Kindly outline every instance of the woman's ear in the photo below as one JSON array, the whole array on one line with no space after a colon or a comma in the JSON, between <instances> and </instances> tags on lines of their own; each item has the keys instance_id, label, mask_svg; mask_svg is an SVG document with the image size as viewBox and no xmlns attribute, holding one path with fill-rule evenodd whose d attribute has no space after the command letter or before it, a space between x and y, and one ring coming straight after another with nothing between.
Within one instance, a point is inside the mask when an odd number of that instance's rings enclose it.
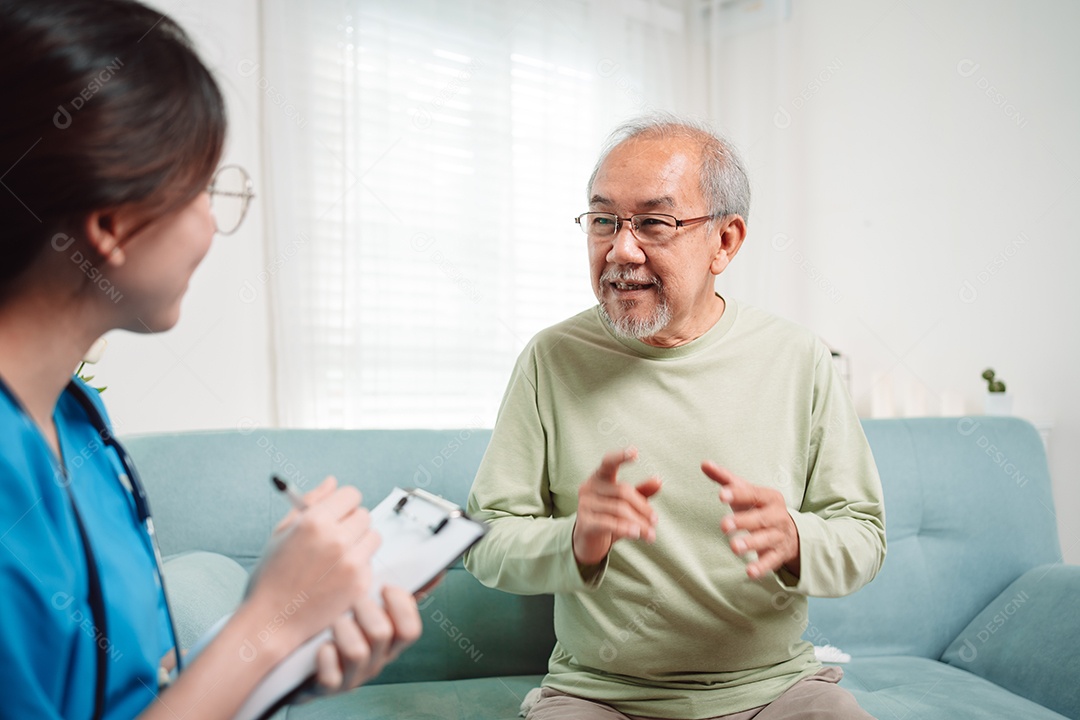
<instances>
[{"instance_id":1,"label":"woman's ear","mask_svg":"<svg viewBox=\"0 0 1080 720\"><path fill-rule=\"evenodd\" d=\"M130 212L120 209L94 211L87 216L84 225L84 233L89 244L107 264L116 267L122 266L127 258L121 244L126 240L125 235L134 227L131 222Z\"/></svg>"},{"instance_id":2,"label":"woman's ear","mask_svg":"<svg viewBox=\"0 0 1080 720\"><path fill-rule=\"evenodd\" d=\"M711 264L710 269L713 275L719 275L728 265L740 249L747 232L746 224L743 218L737 214L724 219L720 226L715 230L719 235L719 244Z\"/></svg>"}]
</instances>

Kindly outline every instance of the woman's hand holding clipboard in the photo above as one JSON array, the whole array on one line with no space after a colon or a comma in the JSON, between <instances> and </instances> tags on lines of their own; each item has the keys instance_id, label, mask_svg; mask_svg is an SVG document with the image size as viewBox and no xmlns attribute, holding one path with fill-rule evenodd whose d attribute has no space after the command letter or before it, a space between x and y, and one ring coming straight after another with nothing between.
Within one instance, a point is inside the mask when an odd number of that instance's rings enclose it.
<instances>
[{"instance_id":1,"label":"woman's hand holding clipboard","mask_svg":"<svg viewBox=\"0 0 1080 720\"><path fill-rule=\"evenodd\" d=\"M372 558L372 580L368 600L383 606L383 589L392 586L414 594L430 590L445 571L487 532L486 526L468 517L460 507L438 496L419 489L395 488L380 504L370 511L371 527L381 535L382 542ZM252 720L269 716L282 706L319 693L314 681L320 647L334 641L332 628L328 628L302 644L265 676L235 716L235 720ZM217 623L190 651L188 660L194 659L225 624L227 617ZM296 509L301 512L306 504L281 478L273 477L275 487L287 495Z\"/></svg>"}]
</instances>

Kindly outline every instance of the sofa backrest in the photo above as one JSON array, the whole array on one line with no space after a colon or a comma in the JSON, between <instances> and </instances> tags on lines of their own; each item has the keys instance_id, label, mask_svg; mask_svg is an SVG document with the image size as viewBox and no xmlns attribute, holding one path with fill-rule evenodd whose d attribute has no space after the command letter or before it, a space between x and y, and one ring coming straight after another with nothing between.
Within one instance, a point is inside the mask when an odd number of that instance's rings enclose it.
<instances>
[{"instance_id":1,"label":"sofa backrest","mask_svg":"<svg viewBox=\"0 0 1080 720\"><path fill-rule=\"evenodd\" d=\"M1018 418L981 416L969 418L933 418L870 420L862 422L882 479L886 511L887 559L875 580L851 596L837 599L811 598L806 638L816 644L832 644L853 655L911 655L938 659L949 644L986 605L1025 571L1042 563L1060 562L1061 557L1049 474L1042 440L1033 426Z\"/></svg>"},{"instance_id":2,"label":"sofa backrest","mask_svg":"<svg viewBox=\"0 0 1080 720\"><path fill-rule=\"evenodd\" d=\"M366 507L379 503L395 486L423 488L463 504L490 437L490 430L268 430L258 429L151 434L124 438L146 486L164 556L198 549L226 554L250 569L258 558L272 529L290 507L284 497L271 486L270 474L279 474L302 493L315 488L327 475L334 474L340 482L360 488Z\"/></svg>"},{"instance_id":3,"label":"sofa backrest","mask_svg":"<svg viewBox=\"0 0 1080 720\"><path fill-rule=\"evenodd\" d=\"M315 487L328 474L334 474L341 483L359 487L369 508L397 487L420 487L464 505L474 476L491 434L489 430L272 430L196 432L134 436L124 439L146 486L163 555L168 556L200 549L230 556L249 568L255 563L276 522L288 511L288 505L269 483L271 472L285 477L301 491ZM488 676L545 673L554 642L552 596L514 596L482 586L458 563L420 606L425 630L420 640L379 676L378 682L438 680Z\"/></svg>"}]
</instances>

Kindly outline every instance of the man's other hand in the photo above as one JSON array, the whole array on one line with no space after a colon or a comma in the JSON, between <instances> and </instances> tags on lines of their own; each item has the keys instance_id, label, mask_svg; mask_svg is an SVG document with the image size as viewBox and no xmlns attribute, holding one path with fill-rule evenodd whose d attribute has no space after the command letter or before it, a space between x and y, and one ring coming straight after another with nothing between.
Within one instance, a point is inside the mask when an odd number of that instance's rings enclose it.
<instances>
[{"instance_id":1,"label":"man's other hand","mask_svg":"<svg viewBox=\"0 0 1080 720\"><path fill-rule=\"evenodd\" d=\"M661 489L661 481L656 477L651 477L634 486L617 483L617 472L622 465L637 459L637 449L631 447L607 453L598 468L579 488L577 516L573 533L573 547L575 558L580 566L591 566L600 563L607 555L615 541L623 538L642 539L651 542L655 541L657 516L647 500Z\"/></svg>"},{"instance_id":2,"label":"man's other hand","mask_svg":"<svg viewBox=\"0 0 1080 720\"><path fill-rule=\"evenodd\" d=\"M702 462L701 468L704 474L721 485L720 500L731 506L733 512L723 518L719 527L731 537L730 544L733 551L741 556L756 550L757 560L747 564L747 574L752 578L758 578L783 566L798 577L800 573L800 548L797 528L788 511L783 493L775 489L754 485L712 462ZM732 536L738 530L748 531Z\"/></svg>"}]
</instances>

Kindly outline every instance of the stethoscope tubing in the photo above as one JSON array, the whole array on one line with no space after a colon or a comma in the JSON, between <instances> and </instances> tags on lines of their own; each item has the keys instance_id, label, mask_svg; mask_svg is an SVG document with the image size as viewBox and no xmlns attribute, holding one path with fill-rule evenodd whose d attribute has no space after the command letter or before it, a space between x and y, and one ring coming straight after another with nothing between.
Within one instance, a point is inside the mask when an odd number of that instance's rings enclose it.
<instances>
[{"instance_id":1,"label":"stethoscope tubing","mask_svg":"<svg viewBox=\"0 0 1080 720\"><path fill-rule=\"evenodd\" d=\"M73 379L68 385L68 389L76 398L84 410L93 428L105 444L113 449L123 469L124 476L118 476L118 480L133 498L137 517L142 524L150 540L155 563L155 570L164 601L173 640L177 674L181 671L183 662L173 615L166 591L162 557L144 485L132 459L123 445L114 435L100 412L90 399L83 387Z\"/></svg>"}]
</instances>

